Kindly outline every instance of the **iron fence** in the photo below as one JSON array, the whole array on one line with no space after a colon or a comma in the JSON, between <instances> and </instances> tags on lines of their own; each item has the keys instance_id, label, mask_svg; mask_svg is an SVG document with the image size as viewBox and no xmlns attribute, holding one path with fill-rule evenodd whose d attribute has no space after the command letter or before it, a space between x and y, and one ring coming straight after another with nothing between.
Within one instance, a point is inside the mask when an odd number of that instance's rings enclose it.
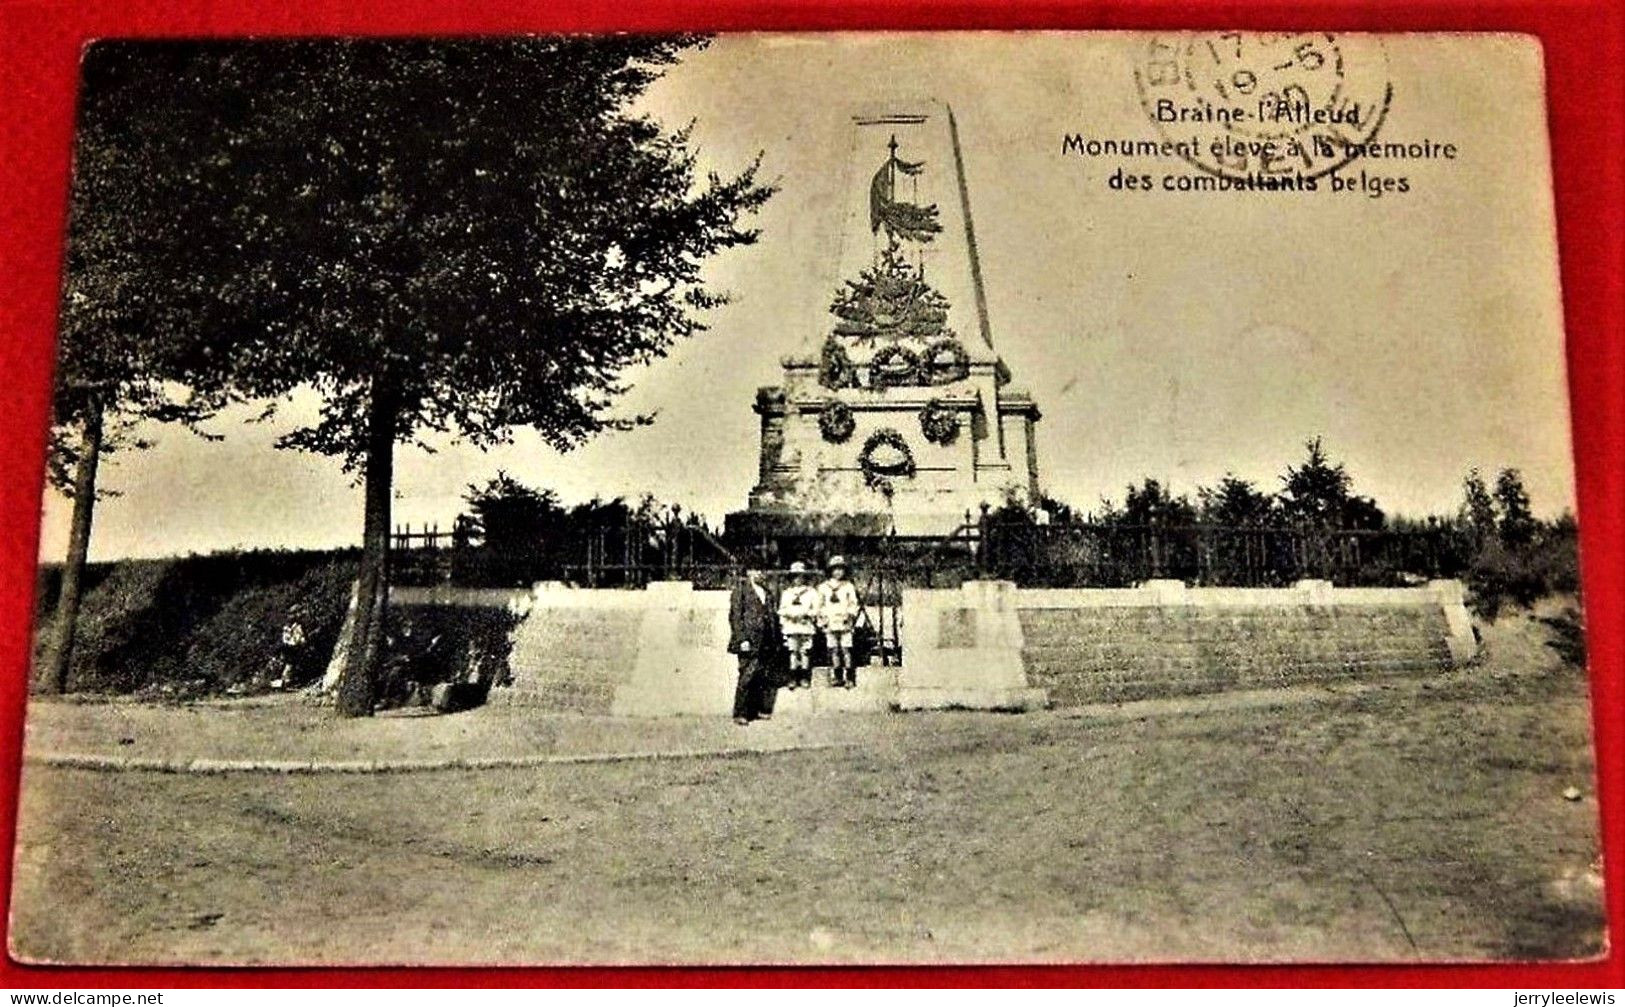
<instances>
[{"instance_id":1,"label":"iron fence","mask_svg":"<svg viewBox=\"0 0 1625 1007\"><path fill-rule=\"evenodd\" d=\"M556 580L591 588L640 588L655 580L691 580L704 587L725 586L739 566L731 552L700 524L633 518L568 534L542 535L514 540L488 541L466 527L445 531L433 525L397 527L391 538L392 579L398 584L453 584L477 587L525 587L540 581Z\"/></svg>"},{"instance_id":2,"label":"iron fence","mask_svg":"<svg viewBox=\"0 0 1625 1007\"><path fill-rule=\"evenodd\" d=\"M392 538L394 574L398 583L454 583L472 586L525 586L541 580L557 580L592 588L639 588L658 580L690 580L702 587L724 587L747 565L782 571L797 559L818 570L832 555L845 555L852 569L871 571L894 592L902 587L956 587L967 579L996 578L1031 587L1123 587L1153 579L1173 579L1200 586L1282 586L1300 579L1322 579L1344 586L1382 586L1460 575L1467 566L1471 546L1451 529L1359 530L1288 526L1159 525L1074 522L1046 524L994 521L983 517L944 535L783 533L746 542L723 542L701 524L632 520L551 541L531 541L495 546L461 530L399 528Z\"/></svg>"},{"instance_id":3,"label":"iron fence","mask_svg":"<svg viewBox=\"0 0 1625 1007\"><path fill-rule=\"evenodd\" d=\"M398 530L393 539L392 572L396 583L523 587L547 579L593 588L641 588L653 581L686 580L701 588L728 588L747 566L767 570L772 591L787 583L790 563L798 560L820 573L833 556L843 556L858 588L871 660L884 665L899 663L902 655L902 592L907 588L955 588L972 579L1003 579L1024 587L1124 587L1154 579L1173 579L1199 586L1281 587L1301 579L1323 579L1341 586L1389 586L1458 575L1467 567L1468 546L1448 529L1366 531L1277 526L1139 525L1075 522L1044 524L996 521L983 514L946 535L787 533L724 543L698 523L629 519L549 542L539 539L497 546L465 533L444 533L432 527Z\"/></svg>"},{"instance_id":4,"label":"iron fence","mask_svg":"<svg viewBox=\"0 0 1625 1007\"><path fill-rule=\"evenodd\" d=\"M1280 587L1301 579L1327 580L1342 586L1386 586L1460 574L1467 564L1467 551L1450 530L1357 530L1290 526L1136 525L1074 522L1049 525L983 522L980 528L982 574L1034 587L1123 587L1153 579L1173 579L1200 586Z\"/></svg>"}]
</instances>

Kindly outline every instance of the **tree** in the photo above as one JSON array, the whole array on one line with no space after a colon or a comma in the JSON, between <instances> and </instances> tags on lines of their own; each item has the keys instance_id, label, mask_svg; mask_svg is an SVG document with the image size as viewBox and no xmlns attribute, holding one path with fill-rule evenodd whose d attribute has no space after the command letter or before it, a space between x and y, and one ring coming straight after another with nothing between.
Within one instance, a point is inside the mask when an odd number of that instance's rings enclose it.
<instances>
[{"instance_id":1,"label":"tree","mask_svg":"<svg viewBox=\"0 0 1625 1007\"><path fill-rule=\"evenodd\" d=\"M1464 500L1461 511L1461 519L1472 535L1475 549L1480 549L1498 535L1498 520L1495 503L1479 470L1473 467L1463 480Z\"/></svg>"},{"instance_id":2,"label":"tree","mask_svg":"<svg viewBox=\"0 0 1625 1007\"><path fill-rule=\"evenodd\" d=\"M1340 515L1340 529L1376 531L1381 530L1387 525L1387 516L1372 497L1352 495L1344 503Z\"/></svg>"},{"instance_id":3,"label":"tree","mask_svg":"<svg viewBox=\"0 0 1625 1007\"><path fill-rule=\"evenodd\" d=\"M1499 532L1502 542L1509 546L1521 546L1529 543L1534 537L1539 525L1532 512L1530 498L1525 487L1519 470L1515 468L1505 468L1500 471L1497 477L1494 495L1499 512Z\"/></svg>"},{"instance_id":4,"label":"tree","mask_svg":"<svg viewBox=\"0 0 1625 1007\"><path fill-rule=\"evenodd\" d=\"M1199 488L1198 497L1202 521L1227 526L1256 526L1268 524L1274 516L1275 502L1271 496L1258 490L1251 482L1227 473L1216 487Z\"/></svg>"},{"instance_id":5,"label":"tree","mask_svg":"<svg viewBox=\"0 0 1625 1007\"><path fill-rule=\"evenodd\" d=\"M1283 488L1280 498L1281 511L1289 519L1305 523L1331 527L1339 524L1344 507L1350 496L1351 478L1341 463L1333 464L1326 453L1320 436L1305 443L1307 457L1300 466L1288 468L1282 478Z\"/></svg>"},{"instance_id":6,"label":"tree","mask_svg":"<svg viewBox=\"0 0 1625 1007\"><path fill-rule=\"evenodd\" d=\"M502 552L539 550L547 547L563 531L566 515L556 492L549 488L537 490L521 483L500 470L497 475L482 486L469 485L464 498L468 508L465 527L482 538L486 547Z\"/></svg>"},{"instance_id":7,"label":"tree","mask_svg":"<svg viewBox=\"0 0 1625 1007\"><path fill-rule=\"evenodd\" d=\"M1124 503L1120 509L1103 500L1102 523L1139 526L1155 524L1170 525L1187 525L1195 523L1198 512L1186 496L1175 496L1158 480L1146 477L1140 485L1126 486Z\"/></svg>"},{"instance_id":8,"label":"tree","mask_svg":"<svg viewBox=\"0 0 1625 1007\"><path fill-rule=\"evenodd\" d=\"M1055 497L1041 493L1036 504L1036 509L1048 515L1048 521L1062 525L1072 523L1078 519L1074 509L1067 503Z\"/></svg>"},{"instance_id":9,"label":"tree","mask_svg":"<svg viewBox=\"0 0 1625 1007\"><path fill-rule=\"evenodd\" d=\"M566 450L599 433L648 421L613 413L627 369L662 356L677 341L704 328L696 314L727 300L702 282L701 266L711 255L757 238L738 222L772 195L751 164L735 176L698 178L688 129L669 131L631 106L665 69L702 39L616 36L465 40L380 40L103 44L90 55L179 80L177 129L154 130L146 158L185 179L188 199L176 207L211 289L182 312L196 332L212 334L216 352L192 360L196 382L276 404L297 389L312 388L322 396L320 419L283 436L278 445L337 457L363 484L363 542L355 618L337 693L340 714L372 712L387 606L394 445L437 432L483 448L508 440L514 427L534 427L550 445ZM164 81L138 80L132 86L164 90Z\"/></svg>"},{"instance_id":10,"label":"tree","mask_svg":"<svg viewBox=\"0 0 1625 1007\"><path fill-rule=\"evenodd\" d=\"M1326 529L1380 530L1386 523L1386 515L1372 498L1352 493L1352 479L1342 463L1332 463L1319 436L1305 443L1307 455L1301 466L1288 468L1282 478L1283 490L1278 498L1281 512L1289 520Z\"/></svg>"},{"instance_id":11,"label":"tree","mask_svg":"<svg viewBox=\"0 0 1625 1007\"><path fill-rule=\"evenodd\" d=\"M165 104L163 80L144 90L120 87L123 65L89 61L86 67L86 89L102 92L102 100L85 102L79 118L69 221L47 465L47 482L72 501L69 542L63 566L43 676L45 687L58 694L67 690L96 501L113 494L99 485L102 462L116 452L148 448L147 421L195 424L217 408L220 397L200 394L183 385L187 358L201 351L177 320L172 295L191 276L189 236L172 208L179 197L176 173L155 172L139 154L142 135Z\"/></svg>"}]
</instances>

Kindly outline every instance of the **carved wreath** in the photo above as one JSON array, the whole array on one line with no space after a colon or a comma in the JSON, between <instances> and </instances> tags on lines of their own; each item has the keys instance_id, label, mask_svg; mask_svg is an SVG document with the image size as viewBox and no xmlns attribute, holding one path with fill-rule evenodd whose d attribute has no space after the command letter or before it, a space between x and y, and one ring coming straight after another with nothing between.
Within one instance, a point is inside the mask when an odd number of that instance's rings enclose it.
<instances>
[{"instance_id":1,"label":"carved wreath","mask_svg":"<svg viewBox=\"0 0 1625 1007\"><path fill-rule=\"evenodd\" d=\"M905 346L895 343L884 346L875 352L869 363L869 384L876 389L921 384L921 362L919 357Z\"/></svg>"},{"instance_id":2,"label":"carved wreath","mask_svg":"<svg viewBox=\"0 0 1625 1007\"><path fill-rule=\"evenodd\" d=\"M891 480L895 478L913 478L917 469L916 462L903 436L893 428L882 428L874 432L866 441L859 455L859 464L868 486L879 489L890 496Z\"/></svg>"},{"instance_id":3,"label":"carved wreath","mask_svg":"<svg viewBox=\"0 0 1625 1007\"><path fill-rule=\"evenodd\" d=\"M929 442L945 446L954 443L959 435L960 427L956 413L941 398L933 398L919 412L919 422L922 433Z\"/></svg>"},{"instance_id":4,"label":"carved wreath","mask_svg":"<svg viewBox=\"0 0 1625 1007\"><path fill-rule=\"evenodd\" d=\"M818 424L824 440L836 444L844 443L849 440L855 430L856 422L851 409L845 402L833 399L826 402L819 415Z\"/></svg>"},{"instance_id":5,"label":"carved wreath","mask_svg":"<svg viewBox=\"0 0 1625 1007\"><path fill-rule=\"evenodd\" d=\"M969 375L970 361L969 354L958 340L951 336L931 342L926 348L923 359L923 363L930 384L945 384L964 379Z\"/></svg>"},{"instance_id":6,"label":"carved wreath","mask_svg":"<svg viewBox=\"0 0 1625 1007\"><path fill-rule=\"evenodd\" d=\"M845 349L835 338L828 338L824 344L820 358L819 381L822 386L834 390L858 386L857 371Z\"/></svg>"}]
</instances>

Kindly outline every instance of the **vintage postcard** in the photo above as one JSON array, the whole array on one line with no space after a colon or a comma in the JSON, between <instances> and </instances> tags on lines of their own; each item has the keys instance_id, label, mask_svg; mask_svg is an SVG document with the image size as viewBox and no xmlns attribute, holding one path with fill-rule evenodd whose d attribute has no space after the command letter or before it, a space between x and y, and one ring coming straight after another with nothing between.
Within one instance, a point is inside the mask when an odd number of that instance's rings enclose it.
<instances>
[{"instance_id":1,"label":"vintage postcard","mask_svg":"<svg viewBox=\"0 0 1625 1007\"><path fill-rule=\"evenodd\" d=\"M102 41L84 51L11 921L11 954L26 962L252 964L1419 962L1587 959L1605 952L1603 890L1542 52L1529 36L1207 31Z\"/></svg>"}]
</instances>

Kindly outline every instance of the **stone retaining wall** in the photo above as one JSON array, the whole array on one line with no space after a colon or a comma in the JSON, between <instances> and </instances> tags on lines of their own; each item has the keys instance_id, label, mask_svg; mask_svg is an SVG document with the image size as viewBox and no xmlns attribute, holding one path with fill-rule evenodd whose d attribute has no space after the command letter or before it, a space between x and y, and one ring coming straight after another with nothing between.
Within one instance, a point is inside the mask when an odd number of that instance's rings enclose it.
<instances>
[{"instance_id":1,"label":"stone retaining wall","mask_svg":"<svg viewBox=\"0 0 1625 1007\"><path fill-rule=\"evenodd\" d=\"M903 668L865 677L861 708L1015 710L1399 674L1429 673L1470 660L1477 650L1459 582L1441 581L1406 589L1337 588L1312 580L1282 589L1188 588L1178 581L1153 581L1135 589L1025 590L1007 582L970 582L955 590L905 589L902 600ZM638 716L728 714L737 664L726 651L728 593L696 590L688 583L656 583L641 591L572 589L543 583L532 590L398 589L394 596L401 604L499 606L524 615L515 631L509 660L513 683L492 691L491 701L527 704L551 711ZM794 697L786 693L785 713L796 712Z\"/></svg>"},{"instance_id":2,"label":"stone retaining wall","mask_svg":"<svg viewBox=\"0 0 1625 1007\"><path fill-rule=\"evenodd\" d=\"M643 590L587 590L547 582L530 589L400 588L391 597L399 604L501 607L523 615L513 634L509 661L512 684L491 690L490 701L536 707L546 711L606 715L727 714L731 706L736 660L726 652L728 633L728 592L696 590L687 582L655 582Z\"/></svg>"},{"instance_id":3,"label":"stone retaining wall","mask_svg":"<svg viewBox=\"0 0 1625 1007\"><path fill-rule=\"evenodd\" d=\"M1022 661L1030 686L1044 689L1052 706L1073 706L1087 703L1438 671L1471 659L1477 649L1458 581L1442 581L1405 589L1335 588L1325 582L1307 581L1282 589L1186 588L1181 582L1154 582L1129 590L1023 590L1016 601L1022 632Z\"/></svg>"}]
</instances>

